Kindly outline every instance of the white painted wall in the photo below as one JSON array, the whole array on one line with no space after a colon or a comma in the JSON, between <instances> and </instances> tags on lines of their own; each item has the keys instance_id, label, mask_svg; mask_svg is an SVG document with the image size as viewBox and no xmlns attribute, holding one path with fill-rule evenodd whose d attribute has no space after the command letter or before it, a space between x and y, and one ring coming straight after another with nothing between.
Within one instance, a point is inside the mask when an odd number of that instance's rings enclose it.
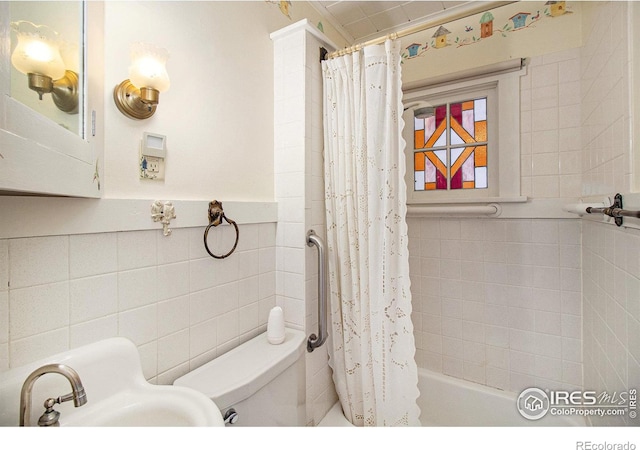
<instances>
[{"instance_id":1,"label":"white painted wall","mask_svg":"<svg viewBox=\"0 0 640 450\"><path fill-rule=\"evenodd\" d=\"M292 20L282 14L277 5L262 1L160 2L105 2L105 19L105 198L162 198L188 200L209 200L213 198L243 201L270 201L274 200L273 145L273 47L268 34L292 23L297 18L308 17L315 25L321 18L306 2L296 2L290 9ZM129 120L116 109L112 97L113 87L128 77L129 44L138 41L143 41L167 48L171 54L167 67L171 81L171 88L161 95L157 111L152 118L142 121ZM155 182L138 179L138 145L144 130L166 135L168 150L165 182ZM330 32L330 24L324 24L324 29Z\"/></svg>"}]
</instances>

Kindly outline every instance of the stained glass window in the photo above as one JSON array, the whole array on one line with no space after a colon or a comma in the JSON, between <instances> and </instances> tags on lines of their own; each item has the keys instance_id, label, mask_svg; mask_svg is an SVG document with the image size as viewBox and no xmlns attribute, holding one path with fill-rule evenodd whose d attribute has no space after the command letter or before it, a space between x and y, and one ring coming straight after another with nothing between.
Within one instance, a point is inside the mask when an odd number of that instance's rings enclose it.
<instances>
[{"instance_id":1,"label":"stained glass window","mask_svg":"<svg viewBox=\"0 0 640 450\"><path fill-rule=\"evenodd\" d=\"M424 117L414 119L414 177L415 191L467 189L487 189L488 182L487 150L488 146L487 117L487 98L483 97L459 102L434 106L432 113Z\"/></svg>"}]
</instances>

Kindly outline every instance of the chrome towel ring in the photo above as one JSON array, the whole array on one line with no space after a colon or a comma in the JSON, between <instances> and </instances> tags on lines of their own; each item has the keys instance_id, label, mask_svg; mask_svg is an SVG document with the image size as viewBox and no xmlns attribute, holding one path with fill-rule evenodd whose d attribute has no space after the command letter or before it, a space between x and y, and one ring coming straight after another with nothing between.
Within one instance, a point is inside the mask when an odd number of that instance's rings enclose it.
<instances>
[{"instance_id":1,"label":"chrome towel ring","mask_svg":"<svg viewBox=\"0 0 640 450\"><path fill-rule=\"evenodd\" d=\"M239 229L235 221L228 219L225 215L222 207L222 203L216 200L209 202L208 217L209 215L209 224L206 228L204 234L204 243L207 253L214 258L219 259L223 259L231 255L235 250L237 246L239 238ZM223 219L229 224L234 226L236 234L235 242L231 250L227 253L223 255L216 255L209 250L207 240L209 231L212 226L216 227L221 224Z\"/></svg>"}]
</instances>

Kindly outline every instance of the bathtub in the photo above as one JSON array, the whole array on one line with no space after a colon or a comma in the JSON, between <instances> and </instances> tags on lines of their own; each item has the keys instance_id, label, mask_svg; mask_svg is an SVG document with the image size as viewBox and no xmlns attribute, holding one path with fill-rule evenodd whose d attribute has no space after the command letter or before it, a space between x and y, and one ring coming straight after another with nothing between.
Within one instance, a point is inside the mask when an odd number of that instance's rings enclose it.
<instances>
[{"instance_id":1,"label":"bathtub","mask_svg":"<svg viewBox=\"0 0 640 450\"><path fill-rule=\"evenodd\" d=\"M526 426L542 426L546 427L561 426L586 426L584 419L578 416L555 416L547 415L541 419L534 421L528 420L521 416L517 410L516 405L517 394L511 393L419 368L418 373L418 387L421 393L418 402L421 412L420 421L422 426L435 426L439 427L454 426L465 426L472 427L485 426L489 427ZM339 402L337 402L326 415L318 426L332 427L341 426L352 426L343 415Z\"/></svg>"}]
</instances>

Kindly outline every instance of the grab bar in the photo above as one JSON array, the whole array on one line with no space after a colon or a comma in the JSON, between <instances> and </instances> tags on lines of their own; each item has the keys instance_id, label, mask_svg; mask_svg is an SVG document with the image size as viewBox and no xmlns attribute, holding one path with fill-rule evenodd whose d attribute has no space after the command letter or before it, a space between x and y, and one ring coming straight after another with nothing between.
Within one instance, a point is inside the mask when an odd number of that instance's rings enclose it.
<instances>
[{"instance_id":1,"label":"grab bar","mask_svg":"<svg viewBox=\"0 0 640 450\"><path fill-rule=\"evenodd\" d=\"M614 198L614 202L611 206L607 207L588 207L586 210L587 213L592 214L603 214L608 216L614 218L615 222L617 226L622 226L623 222L623 217L627 217L640 218L640 211L631 211L622 209L622 195L618 193Z\"/></svg>"},{"instance_id":2,"label":"grab bar","mask_svg":"<svg viewBox=\"0 0 640 450\"><path fill-rule=\"evenodd\" d=\"M502 210L500 205L495 203L484 205L453 205L429 206L407 205L407 216L414 217L425 217L431 215L458 216L484 216L495 217L500 216Z\"/></svg>"},{"instance_id":3,"label":"grab bar","mask_svg":"<svg viewBox=\"0 0 640 450\"><path fill-rule=\"evenodd\" d=\"M314 334L310 335L307 341L307 351L311 353L314 349L323 345L327 337L327 314L326 277L326 261L324 244L318 235L313 230L309 230L307 234L307 245L310 247L314 245L318 248L318 269L319 273L318 282L318 335Z\"/></svg>"}]
</instances>

